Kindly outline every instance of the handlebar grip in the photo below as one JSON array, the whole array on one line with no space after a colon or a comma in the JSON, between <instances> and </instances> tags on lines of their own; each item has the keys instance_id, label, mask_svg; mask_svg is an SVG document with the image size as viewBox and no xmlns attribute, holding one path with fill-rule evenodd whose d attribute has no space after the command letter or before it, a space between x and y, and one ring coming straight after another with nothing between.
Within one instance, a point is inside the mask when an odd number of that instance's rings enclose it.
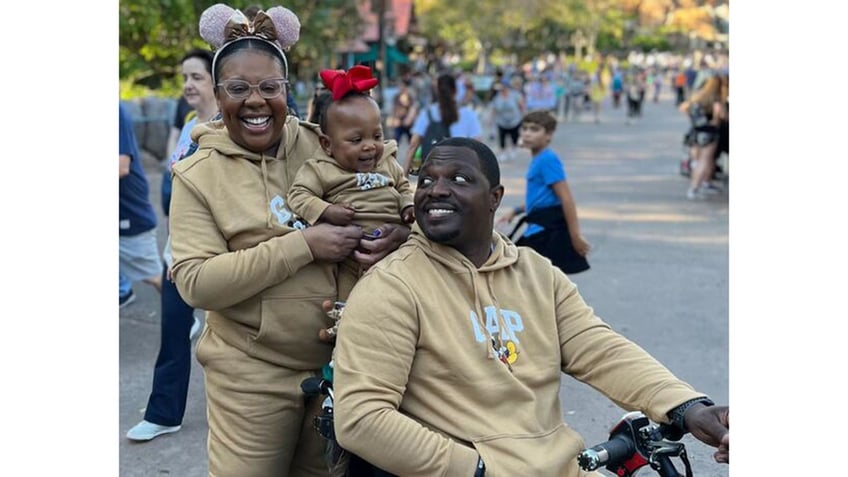
<instances>
[{"instance_id":1,"label":"handlebar grip","mask_svg":"<svg viewBox=\"0 0 848 477\"><path fill-rule=\"evenodd\" d=\"M624 434L618 434L611 439L594 447L585 450L578 455L578 464L586 471L593 471L605 465L618 464L630 458L636 451L636 445L628 435Z\"/></svg>"},{"instance_id":2,"label":"handlebar grip","mask_svg":"<svg viewBox=\"0 0 848 477\"><path fill-rule=\"evenodd\" d=\"M659 424L659 431L662 437L665 439L673 441L680 441L687 432L674 425L664 424Z\"/></svg>"}]
</instances>

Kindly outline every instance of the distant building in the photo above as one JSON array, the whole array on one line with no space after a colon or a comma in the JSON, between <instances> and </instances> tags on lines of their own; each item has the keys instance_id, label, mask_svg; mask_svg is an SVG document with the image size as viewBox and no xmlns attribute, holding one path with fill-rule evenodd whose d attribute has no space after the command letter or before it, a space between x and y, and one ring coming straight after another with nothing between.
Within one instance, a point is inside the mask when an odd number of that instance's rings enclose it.
<instances>
[{"instance_id":1,"label":"distant building","mask_svg":"<svg viewBox=\"0 0 848 477\"><path fill-rule=\"evenodd\" d=\"M358 0L357 7L359 14L365 27L360 37L349 40L338 47L336 51L339 56L339 62L345 69L357 64L368 64L374 67L380 58L379 6L381 2L385 2L384 23L384 31L383 40L385 44L386 58L386 78L392 78L398 75L398 65L409 63L408 52L403 50L401 45L410 32L410 27L414 22L414 11L413 0Z\"/></svg>"}]
</instances>

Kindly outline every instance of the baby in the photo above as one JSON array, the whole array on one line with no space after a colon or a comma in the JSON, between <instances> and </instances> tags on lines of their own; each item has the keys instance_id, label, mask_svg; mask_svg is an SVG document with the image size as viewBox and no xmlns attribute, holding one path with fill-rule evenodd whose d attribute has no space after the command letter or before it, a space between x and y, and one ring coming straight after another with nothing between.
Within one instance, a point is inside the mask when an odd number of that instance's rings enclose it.
<instances>
[{"instance_id":1,"label":"baby","mask_svg":"<svg viewBox=\"0 0 848 477\"><path fill-rule=\"evenodd\" d=\"M286 200L291 211L311 224L325 222L335 225L355 224L361 226L367 237L376 238L375 229L386 223L398 223L411 224L414 220L412 205L413 193L410 185L397 161L397 143L392 140L384 142L381 113L378 104L368 93L379 81L372 77L370 68L358 65L346 72L339 70L324 70L319 75L332 97L321 112L319 122L322 132L320 139L321 149L299 169ZM358 263L349 257L339 265L338 300L344 300L363 271Z\"/></svg>"}]
</instances>

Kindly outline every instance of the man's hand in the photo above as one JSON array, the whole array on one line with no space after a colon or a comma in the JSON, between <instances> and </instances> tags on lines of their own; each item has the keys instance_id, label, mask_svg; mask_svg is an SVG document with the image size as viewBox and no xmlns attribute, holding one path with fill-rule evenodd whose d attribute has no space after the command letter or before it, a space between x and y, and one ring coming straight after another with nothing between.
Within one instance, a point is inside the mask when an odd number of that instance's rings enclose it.
<instances>
[{"instance_id":1,"label":"man's hand","mask_svg":"<svg viewBox=\"0 0 848 477\"><path fill-rule=\"evenodd\" d=\"M715 460L720 463L729 463L729 406L709 406L699 403L690 407L684 416L686 427L693 436L705 443L718 449L714 456Z\"/></svg>"},{"instance_id":2,"label":"man's hand","mask_svg":"<svg viewBox=\"0 0 848 477\"><path fill-rule=\"evenodd\" d=\"M374 264L394 250L407 240L411 230L408 226L393 224L385 224L374 230L375 234L380 238L360 240L358 248L353 253L353 258L366 269L370 268Z\"/></svg>"}]
</instances>

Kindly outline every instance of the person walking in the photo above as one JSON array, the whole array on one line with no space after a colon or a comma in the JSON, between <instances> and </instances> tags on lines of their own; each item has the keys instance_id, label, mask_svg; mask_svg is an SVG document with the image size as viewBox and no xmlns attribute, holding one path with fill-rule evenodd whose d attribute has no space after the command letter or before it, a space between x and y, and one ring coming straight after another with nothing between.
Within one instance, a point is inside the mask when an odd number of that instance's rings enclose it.
<instances>
[{"instance_id":1,"label":"person walking","mask_svg":"<svg viewBox=\"0 0 848 477\"><path fill-rule=\"evenodd\" d=\"M408 176L413 169L413 160L420 145L424 149L428 149L429 145L425 148L423 142L431 121L440 122L448 128L451 137L472 137L476 139L482 139L482 130L478 114L469 106L459 107L456 98L456 79L451 73L443 73L437 77L436 100L428 106L422 109L412 128L412 136L404 161L404 173Z\"/></svg>"},{"instance_id":2,"label":"person walking","mask_svg":"<svg viewBox=\"0 0 848 477\"><path fill-rule=\"evenodd\" d=\"M162 267L156 235L157 218L149 197L149 185L142 164L142 159L133 127L133 120L123 104L119 104L119 307L123 308L136 300L132 286L133 282L142 281L152 286L157 292L161 291L161 279Z\"/></svg>"},{"instance_id":3,"label":"person walking","mask_svg":"<svg viewBox=\"0 0 848 477\"><path fill-rule=\"evenodd\" d=\"M555 88L545 74L537 74L524 86L525 90L526 106L528 111L537 111L535 110L547 111L555 114L557 107L557 101Z\"/></svg>"},{"instance_id":4,"label":"person walking","mask_svg":"<svg viewBox=\"0 0 848 477\"><path fill-rule=\"evenodd\" d=\"M195 309L183 300L171 278L172 257L169 237L163 254L164 268L162 279L160 338L160 346L154 369L152 389L145 408L144 418L127 432L127 438L134 441L148 441L164 434L180 431L185 412L191 369L191 341L200 332L201 322L195 315ZM183 95L195 114L185 123L179 135L162 180L162 205L166 221L169 214L172 187L171 172L173 165L192 152L192 142L190 134L195 125L207 122L217 115L217 107L212 80L212 69L213 53L208 50L195 49L188 52L181 60L183 83Z\"/></svg>"},{"instance_id":5,"label":"person walking","mask_svg":"<svg viewBox=\"0 0 848 477\"><path fill-rule=\"evenodd\" d=\"M599 68L594 75L592 75L589 88L592 105L594 121L596 124L600 122L600 116L601 106L606 95L606 86L603 80L601 69Z\"/></svg>"},{"instance_id":6,"label":"person walking","mask_svg":"<svg viewBox=\"0 0 848 477\"><path fill-rule=\"evenodd\" d=\"M399 147L404 136L410 142L412 137L411 128L418 114L418 101L411 89L411 81L407 79L402 79L399 84L399 89L392 101L392 110L387 122L387 126L392 128L393 136Z\"/></svg>"},{"instance_id":7,"label":"person walking","mask_svg":"<svg viewBox=\"0 0 848 477\"><path fill-rule=\"evenodd\" d=\"M681 103L685 101L686 96L687 78L685 72L681 67L674 76L673 84L675 92L676 98L675 102L675 106L679 107Z\"/></svg>"},{"instance_id":8,"label":"person walking","mask_svg":"<svg viewBox=\"0 0 848 477\"><path fill-rule=\"evenodd\" d=\"M402 243L410 233L407 225L387 224L380 228L382 238L365 241L359 227L322 224L307 227L292 215L284 198L300 166L319 149L319 127L287 114L288 63L284 52L299 39L300 21L289 9L277 6L257 13L253 21L226 4L216 4L203 11L199 23L200 36L214 48L212 79L222 119L196 126L191 133L199 146L195 153L174 165L170 217L173 258L172 276L180 294L190 306L206 310L206 324L196 346L196 357L204 370L208 427L207 450L209 475L260 477L326 475L323 440L312 428L312 418L320 412L321 399L305 396L299 386L305 379L319 375L322 366L331 359L332 346L319 340L319 331L333 324L322 308L323 302L337 298L334 273L336 263L351 255L364 266L371 266Z\"/></svg>"},{"instance_id":9,"label":"person walking","mask_svg":"<svg viewBox=\"0 0 848 477\"><path fill-rule=\"evenodd\" d=\"M500 160L505 161L512 159L519 142L519 138L521 122L526 110L522 95L501 83L495 85L496 94L490 103L494 122L498 130L498 137L499 145L498 156ZM507 136L510 140L510 146L506 145Z\"/></svg>"},{"instance_id":10,"label":"person walking","mask_svg":"<svg viewBox=\"0 0 848 477\"><path fill-rule=\"evenodd\" d=\"M615 68L613 75L612 74L611 90L613 102L613 109L619 109L621 102L621 97L624 90L624 78L621 69Z\"/></svg>"},{"instance_id":11,"label":"person walking","mask_svg":"<svg viewBox=\"0 0 848 477\"><path fill-rule=\"evenodd\" d=\"M718 147L721 122L725 117L725 107L728 99L721 94L728 90L722 87L722 80L716 75L708 79L700 89L693 93L689 100L682 103L678 109L689 117L693 136L692 147L695 164L690 174L690 183L686 193L686 199L693 200L704 198L704 194L717 192L716 188L710 183L715 167L716 151Z\"/></svg>"}]
</instances>

